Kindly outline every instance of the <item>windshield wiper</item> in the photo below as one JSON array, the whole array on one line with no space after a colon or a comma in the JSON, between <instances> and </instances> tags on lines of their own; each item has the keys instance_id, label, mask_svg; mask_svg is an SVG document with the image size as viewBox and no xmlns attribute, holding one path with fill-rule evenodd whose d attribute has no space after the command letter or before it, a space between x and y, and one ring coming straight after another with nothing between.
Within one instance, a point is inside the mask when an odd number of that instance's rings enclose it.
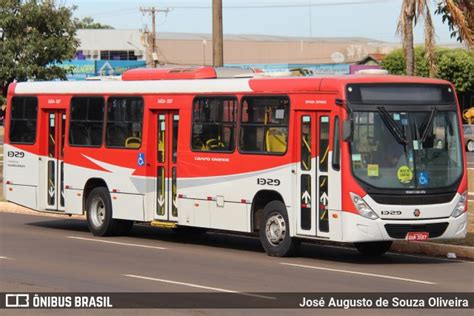
<instances>
[{"instance_id":1,"label":"windshield wiper","mask_svg":"<svg viewBox=\"0 0 474 316\"><path fill-rule=\"evenodd\" d=\"M435 107L434 106L431 112L427 123L424 129L421 139L420 140L423 144L428 136L428 132L431 127L435 116L436 116L437 112L437 108Z\"/></svg>"},{"instance_id":2,"label":"windshield wiper","mask_svg":"<svg viewBox=\"0 0 474 316\"><path fill-rule=\"evenodd\" d=\"M378 113L379 112L382 119L382 120L396 140L399 144L406 145L408 142L403 130L401 130L388 111L382 106L378 107L377 106Z\"/></svg>"}]
</instances>

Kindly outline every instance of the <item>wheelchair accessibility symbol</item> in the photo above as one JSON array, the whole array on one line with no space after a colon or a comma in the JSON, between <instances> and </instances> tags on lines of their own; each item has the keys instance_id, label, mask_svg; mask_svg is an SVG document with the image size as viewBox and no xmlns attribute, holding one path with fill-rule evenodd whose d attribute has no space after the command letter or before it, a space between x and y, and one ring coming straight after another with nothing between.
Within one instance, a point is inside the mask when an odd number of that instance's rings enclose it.
<instances>
[{"instance_id":1,"label":"wheelchair accessibility symbol","mask_svg":"<svg viewBox=\"0 0 474 316\"><path fill-rule=\"evenodd\" d=\"M143 166L145 163L145 157L144 153L138 153L138 157L137 162L138 166Z\"/></svg>"},{"instance_id":2,"label":"wheelchair accessibility symbol","mask_svg":"<svg viewBox=\"0 0 474 316\"><path fill-rule=\"evenodd\" d=\"M427 185L429 182L429 180L427 172L420 172L418 177L418 181L420 185Z\"/></svg>"}]
</instances>

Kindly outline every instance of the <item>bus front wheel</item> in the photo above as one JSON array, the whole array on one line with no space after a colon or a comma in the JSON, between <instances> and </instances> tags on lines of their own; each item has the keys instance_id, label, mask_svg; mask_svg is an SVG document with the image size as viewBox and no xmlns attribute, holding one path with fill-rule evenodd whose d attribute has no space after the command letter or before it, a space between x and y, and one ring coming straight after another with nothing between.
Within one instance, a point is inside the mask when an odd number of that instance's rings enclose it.
<instances>
[{"instance_id":1,"label":"bus front wheel","mask_svg":"<svg viewBox=\"0 0 474 316\"><path fill-rule=\"evenodd\" d=\"M91 191L87 199L86 206L88 227L94 236L99 236L122 235L127 234L133 226L133 221L113 219L112 214L112 205L109 192L105 187L97 187Z\"/></svg>"},{"instance_id":2,"label":"bus front wheel","mask_svg":"<svg viewBox=\"0 0 474 316\"><path fill-rule=\"evenodd\" d=\"M359 250L358 251L365 255L370 256L380 256L386 253L390 248L393 242L391 241L378 241L376 242L366 242L354 243L355 247Z\"/></svg>"},{"instance_id":3,"label":"bus front wheel","mask_svg":"<svg viewBox=\"0 0 474 316\"><path fill-rule=\"evenodd\" d=\"M289 224L288 217L285 205L280 201L272 201L265 206L261 219L259 232L261 244L269 256L283 257L292 255L296 248L298 241L290 236Z\"/></svg>"}]
</instances>

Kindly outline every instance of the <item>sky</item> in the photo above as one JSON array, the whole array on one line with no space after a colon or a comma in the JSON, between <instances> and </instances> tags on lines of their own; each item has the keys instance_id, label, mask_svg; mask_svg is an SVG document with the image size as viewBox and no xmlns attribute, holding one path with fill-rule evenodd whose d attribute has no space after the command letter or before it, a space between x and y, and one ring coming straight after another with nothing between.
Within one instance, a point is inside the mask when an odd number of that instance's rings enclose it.
<instances>
[{"instance_id":1,"label":"sky","mask_svg":"<svg viewBox=\"0 0 474 316\"><path fill-rule=\"evenodd\" d=\"M258 34L284 36L309 37L364 37L389 42L400 42L400 37L396 35L396 27L402 0L251 0L223 0L223 24L224 34ZM150 28L151 20L150 16L144 15L140 12L140 7L155 7L159 9L170 9L169 13L158 13L157 18L157 32L200 33L212 33L212 0L197 0L151 1L143 0L135 1L113 0L61 0L65 5L78 7L73 14L77 17L91 16L98 22L122 29L134 29L143 28L147 23ZM442 23L441 16L435 15L433 19L436 30L436 42L445 44L456 43L455 39L451 39L447 24ZM423 43L423 21L419 21L419 25L415 28L415 42ZM431 4L431 10L434 14L437 0L428 0Z\"/></svg>"}]
</instances>

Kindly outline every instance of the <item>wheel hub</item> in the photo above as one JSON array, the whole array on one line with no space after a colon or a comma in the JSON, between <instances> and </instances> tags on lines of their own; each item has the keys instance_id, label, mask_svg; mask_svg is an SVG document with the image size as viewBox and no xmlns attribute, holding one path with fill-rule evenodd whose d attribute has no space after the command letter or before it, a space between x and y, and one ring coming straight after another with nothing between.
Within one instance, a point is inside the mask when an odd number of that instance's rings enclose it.
<instances>
[{"instance_id":1,"label":"wheel hub","mask_svg":"<svg viewBox=\"0 0 474 316\"><path fill-rule=\"evenodd\" d=\"M271 244L276 246L280 244L284 240L286 236L286 223L282 215L278 213L274 213L268 219L265 226L266 235L267 239Z\"/></svg>"},{"instance_id":2,"label":"wheel hub","mask_svg":"<svg viewBox=\"0 0 474 316\"><path fill-rule=\"evenodd\" d=\"M101 227L105 220L105 206L102 200L102 199L97 198L92 201L91 205L89 210L90 216L95 227Z\"/></svg>"}]
</instances>

